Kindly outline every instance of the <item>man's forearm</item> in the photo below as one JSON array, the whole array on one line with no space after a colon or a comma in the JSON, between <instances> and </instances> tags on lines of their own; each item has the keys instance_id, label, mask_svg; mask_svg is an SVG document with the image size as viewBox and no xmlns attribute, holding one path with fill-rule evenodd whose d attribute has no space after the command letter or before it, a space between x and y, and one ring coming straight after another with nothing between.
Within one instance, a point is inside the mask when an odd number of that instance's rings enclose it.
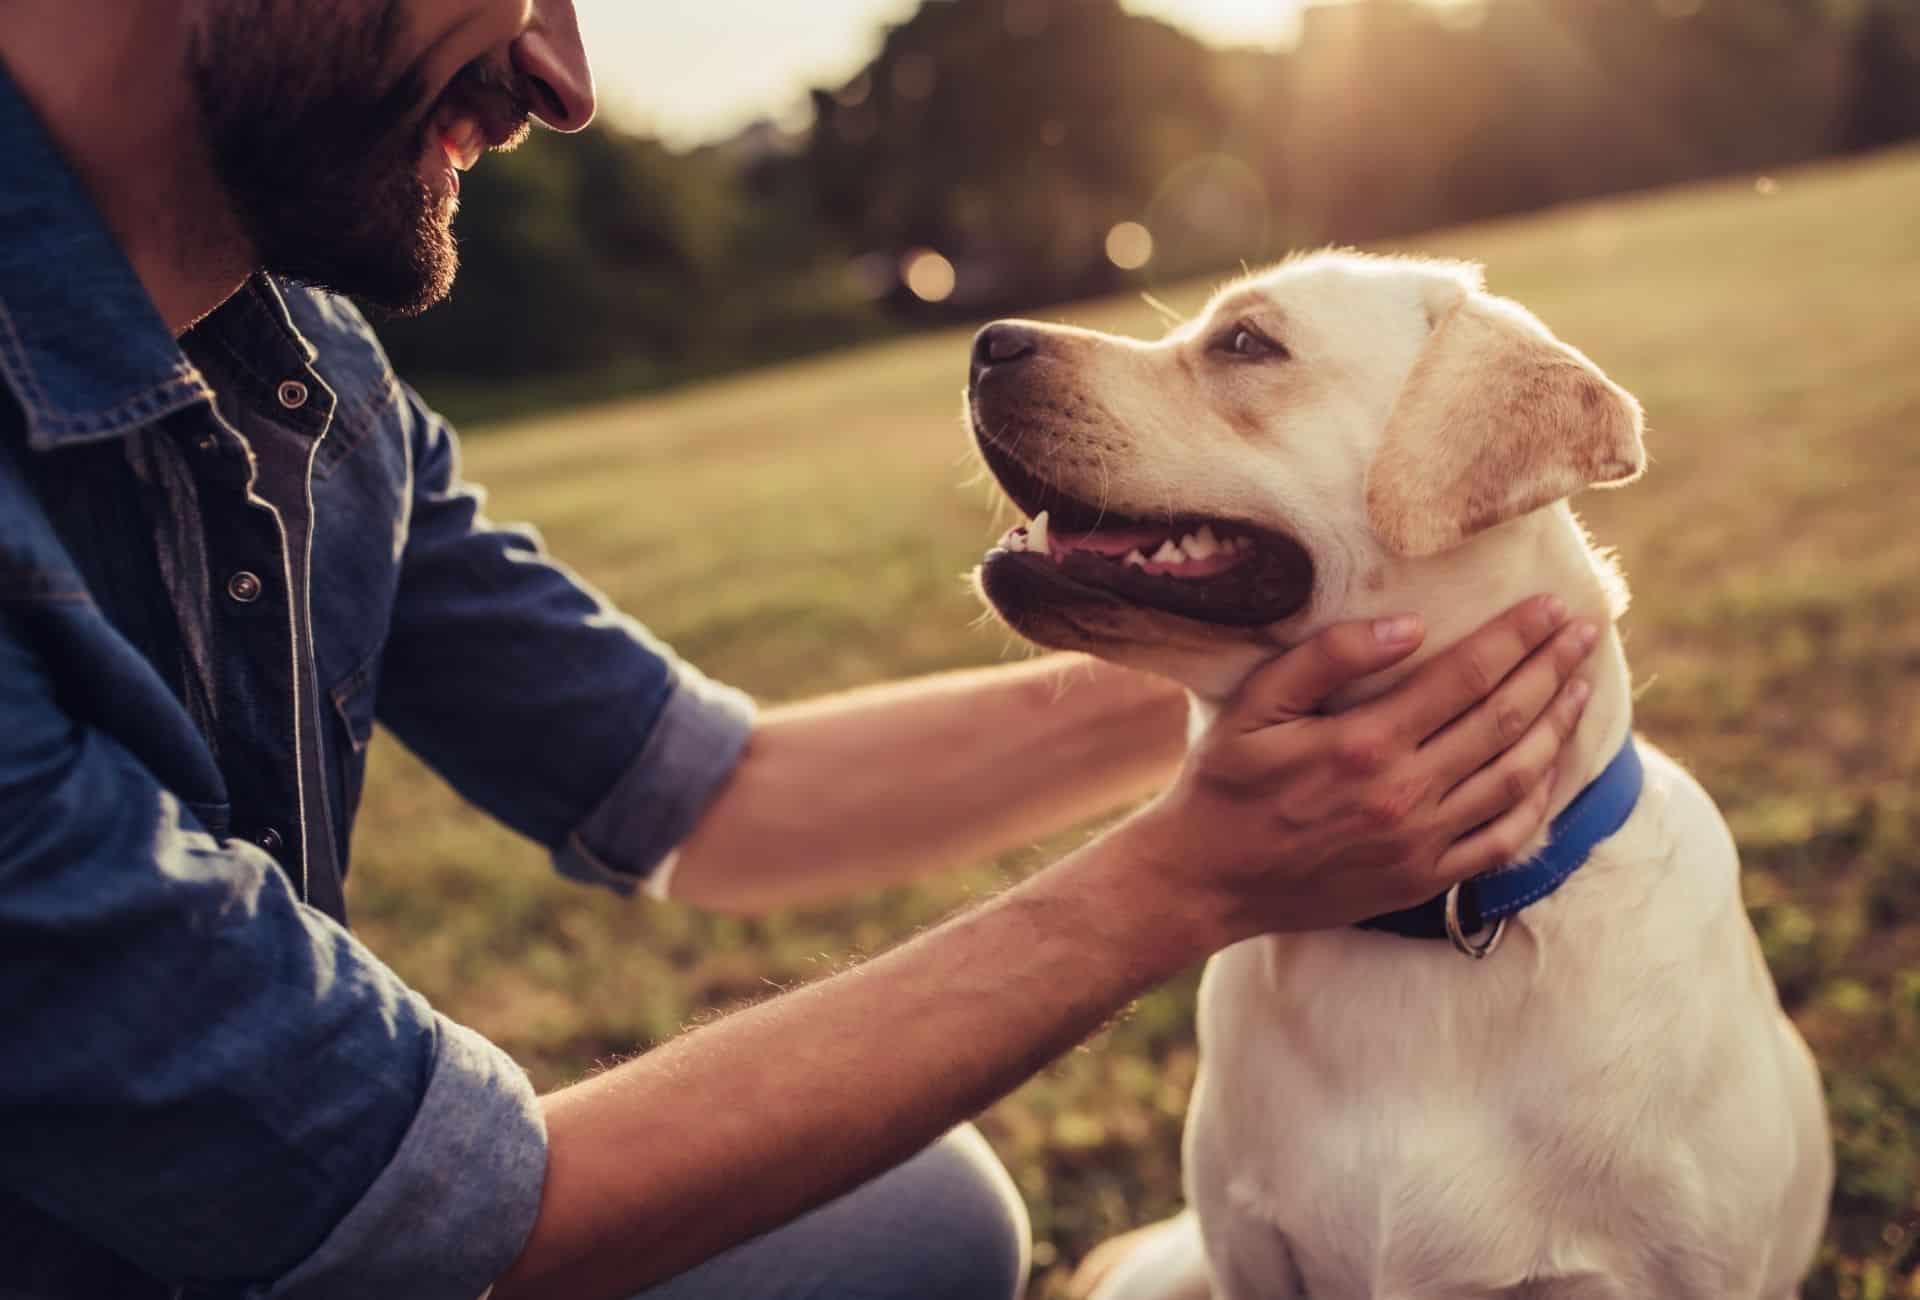
<instances>
[{"instance_id":1,"label":"man's forearm","mask_svg":"<svg viewBox=\"0 0 1920 1300\"><path fill-rule=\"evenodd\" d=\"M1032 663L950 674L857 692L769 712L758 725L739 769L683 849L671 890L676 898L703 906L741 911L835 899L931 870L980 860L1109 812L1158 788L1176 768L1184 743L1186 695L1173 684L1077 656L1052 656Z\"/></svg>"},{"instance_id":2,"label":"man's forearm","mask_svg":"<svg viewBox=\"0 0 1920 1300\"><path fill-rule=\"evenodd\" d=\"M1140 992L1197 960L1220 942L1222 923L1191 897L1143 900L1156 875L1138 868L1133 841L1123 834L1107 837L997 899L859 968L699 1029L630 1063L546 1099L552 1153L540 1217L521 1259L496 1291L497 1300L543 1297L616 1300L685 1270L876 1175L996 1099L1091 1032Z\"/></svg>"}]
</instances>

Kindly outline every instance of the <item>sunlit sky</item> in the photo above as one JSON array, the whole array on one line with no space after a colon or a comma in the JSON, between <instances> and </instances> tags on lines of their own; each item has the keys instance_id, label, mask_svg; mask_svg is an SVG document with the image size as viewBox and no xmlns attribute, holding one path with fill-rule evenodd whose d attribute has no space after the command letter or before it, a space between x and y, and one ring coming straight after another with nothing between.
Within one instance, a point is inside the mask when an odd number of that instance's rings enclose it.
<instances>
[{"instance_id":1,"label":"sunlit sky","mask_svg":"<svg viewBox=\"0 0 1920 1300\"><path fill-rule=\"evenodd\" d=\"M724 136L757 118L803 115L807 88L838 84L851 76L877 52L882 24L902 22L916 10L918 0L575 0L607 110L624 125L658 134L681 147ZM1126 8L1163 17L1217 43L1278 45L1291 37L1301 0L1123 0Z\"/></svg>"}]
</instances>

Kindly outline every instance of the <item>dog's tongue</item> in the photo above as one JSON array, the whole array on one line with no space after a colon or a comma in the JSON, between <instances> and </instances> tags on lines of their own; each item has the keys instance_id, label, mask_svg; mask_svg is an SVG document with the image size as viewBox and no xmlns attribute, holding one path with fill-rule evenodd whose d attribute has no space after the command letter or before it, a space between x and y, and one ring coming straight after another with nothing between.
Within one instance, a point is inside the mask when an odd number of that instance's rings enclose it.
<instances>
[{"instance_id":1,"label":"dog's tongue","mask_svg":"<svg viewBox=\"0 0 1920 1300\"><path fill-rule=\"evenodd\" d=\"M1054 532L1050 536L1055 550L1089 552L1110 557L1122 557L1136 549L1150 553L1169 537L1166 527L1129 526L1095 531L1077 535Z\"/></svg>"},{"instance_id":2,"label":"dog's tongue","mask_svg":"<svg viewBox=\"0 0 1920 1300\"><path fill-rule=\"evenodd\" d=\"M1077 552L1094 554L1105 558L1120 559L1137 549L1150 553L1168 539L1169 531L1166 527L1130 524L1078 534L1068 534L1051 529L1047 512L1042 512L1029 523L1011 529L1000 545L1012 550L1051 554L1058 557Z\"/></svg>"}]
</instances>

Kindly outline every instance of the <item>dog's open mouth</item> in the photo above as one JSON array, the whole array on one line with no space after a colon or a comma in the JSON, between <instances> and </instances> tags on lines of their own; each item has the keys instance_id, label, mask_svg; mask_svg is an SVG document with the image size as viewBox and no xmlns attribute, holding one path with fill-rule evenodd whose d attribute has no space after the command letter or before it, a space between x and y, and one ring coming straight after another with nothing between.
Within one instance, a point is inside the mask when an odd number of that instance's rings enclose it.
<instances>
[{"instance_id":1,"label":"dog's open mouth","mask_svg":"<svg viewBox=\"0 0 1920 1300\"><path fill-rule=\"evenodd\" d=\"M1304 607L1312 592L1313 566L1304 548L1287 536L1243 522L1174 514L1155 520L1128 517L1081 501L1026 468L984 438L982 452L1003 489L1030 521L1009 531L986 557L983 573L990 596L1011 595L1024 603L1094 598L1106 604L1116 600L1204 622L1235 626L1262 626L1284 620Z\"/></svg>"}]
</instances>

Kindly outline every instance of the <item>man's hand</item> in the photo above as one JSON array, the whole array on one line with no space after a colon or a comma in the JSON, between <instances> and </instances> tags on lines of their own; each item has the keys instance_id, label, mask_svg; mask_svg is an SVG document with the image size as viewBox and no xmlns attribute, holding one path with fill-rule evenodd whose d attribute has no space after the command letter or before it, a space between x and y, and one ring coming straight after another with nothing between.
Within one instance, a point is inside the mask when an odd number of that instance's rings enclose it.
<instances>
[{"instance_id":1,"label":"man's hand","mask_svg":"<svg viewBox=\"0 0 1920 1300\"><path fill-rule=\"evenodd\" d=\"M1544 824L1560 753L1584 711L1589 688L1571 677L1597 642L1598 628L1590 622L1567 623L1566 607L1552 596L1529 600L1423 666L1390 693L1335 717L1315 712L1345 686L1407 658L1422 639L1417 620L1343 624L1284 656L1251 677L1190 755L1174 787L1122 832L1142 842L1142 859L1176 871L1167 886L1209 898L1230 935L1329 928L1424 902L1465 879L1518 857Z\"/></svg>"}]
</instances>

